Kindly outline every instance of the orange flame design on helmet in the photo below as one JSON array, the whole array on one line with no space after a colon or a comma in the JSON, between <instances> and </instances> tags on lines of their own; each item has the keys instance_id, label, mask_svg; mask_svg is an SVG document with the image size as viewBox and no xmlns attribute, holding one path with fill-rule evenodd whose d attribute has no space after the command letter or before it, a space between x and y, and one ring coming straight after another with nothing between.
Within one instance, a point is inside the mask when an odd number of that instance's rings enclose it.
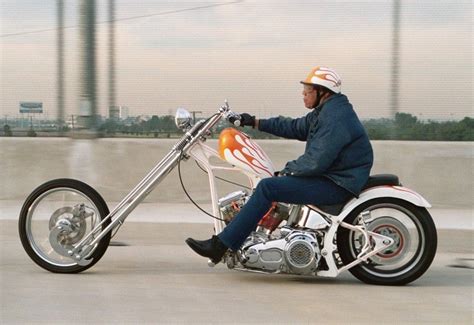
<instances>
[{"instance_id":1,"label":"orange flame design on helmet","mask_svg":"<svg viewBox=\"0 0 474 325\"><path fill-rule=\"evenodd\" d=\"M316 71L314 75L314 76L321 79L331 82L335 85L333 86L338 86L342 83L341 82L334 74L328 73L323 73L319 71L318 74ZM328 78L329 77L331 78Z\"/></svg>"},{"instance_id":2,"label":"orange flame design on helmet","mask_svg":"<svg viewBox=\"0 0 474 325\"><path fill-rule=\"evenodd\" d=\"M222 159L225 160L234 165L238 165L249 171L251 171L259 175L269 176L273 176L273 166L270 160L263 150L245 134L233 128L227 128L220 133L218 146L219 148L219 154Z\"/></svg>"},{"instance_id":3,"label":"orange flame design on helmet","mask_svg":"<svg viewBox=\"0 0 474 325\"><path fill-rule=\"evenodd\" d=\"M301 83L311 85L320 85L328 88L336 92L340 92L340 88L342 83L340 76L333 70L334 69L318 66L313 68L304 81L301 81Z\"/></svg>"}]
</instances>

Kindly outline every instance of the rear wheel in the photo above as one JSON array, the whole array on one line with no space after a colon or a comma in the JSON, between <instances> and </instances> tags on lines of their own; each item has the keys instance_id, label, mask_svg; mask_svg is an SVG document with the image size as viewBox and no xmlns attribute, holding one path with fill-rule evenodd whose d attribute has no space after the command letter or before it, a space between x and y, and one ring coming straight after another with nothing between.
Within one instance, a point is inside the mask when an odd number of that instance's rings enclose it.
<instances>
[{"instance_id":1,"label":"rear wheel","mask_svg":"<svg viewBox=\"0 0 474 325\"><path fill-rule=\"evenodd\" d=\"M56 179L43 184L33 191L26 200L20 213L19 226L20 239L25 250L33 261L46 270L57 273L78 273L91 267L103 256L110 242L110 232L101 239L89 254L90 263L86 265L78 265L80 264L66 253L72 249L104 219L109 213L107 206L102 198L93 188L82 182L71 179ZM103 230L110 222L110 218L102 226Z\"/></svg>"},{"instance_id":2,"label":"rear wheel","mask_svg":"<svg viewBox=\"0 0 474 325\"><path fill-rule=\"evenodd\" d=\"M355 225L362 225L362 213L364 213L367 230L392 238L395 242L386 249L371 257L367 261L357 265L349 270L355 277L362 281L370 284L389 285L402 285L412 282L424 274L431 264L435 256L437 245L437 235L435 225L428 211L424 208L416 206L406 201L390 198L382 198L369 201L363 204L355 210L346 218L345 222ZM355 260L365 243L364 236L359 232L340 227L337 233L338 252L345 266Z\"/></svg>"}]
</instances>

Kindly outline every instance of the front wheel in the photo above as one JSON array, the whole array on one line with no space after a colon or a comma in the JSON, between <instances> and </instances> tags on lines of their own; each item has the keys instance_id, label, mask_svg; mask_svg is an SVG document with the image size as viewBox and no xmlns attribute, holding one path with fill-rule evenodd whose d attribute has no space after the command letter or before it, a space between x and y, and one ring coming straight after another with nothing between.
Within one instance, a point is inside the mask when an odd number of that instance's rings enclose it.
<instances>
[{"instance_id":1,"label":"front wheel","mask_svg":"<svg viewBox=\"0 0 474 325\"><path fill-rule=\"evenodd\" d=\"M103 199L93 188L82 182L71 179L57 179L42 184L29 195L21 209L19 221L19 233L22 244L26 252L34 262L46 270L57 273L76 273L81 272L91 267L103 256L110 242L110 232L102 238L89 254L90 263L86 265L81 265L71 257L67 253L99 224L109 213L108 207ZM102 231L111 222L108 218L102 225Z\"/></svg>"},{"instance_id":2,"label":"front wheel","mask_svg":"<svg viewBox=\"0 0 474 325\"><path fill-rule=\"evenodd\" d=\"M353 211L344 221L354 225L363 225L362 212L367 230L390 237L394 240L393 244L377 254L369 258L367 262L363 262L353 267L349 270L354 276L365 283L383 285L403 285L418 279L430 266L435 256L437 245L437 235L435 225L428 211L424 208L416 206L406 201L390 198L380 198L366 202ZM359 232L340 227L337 233L337 244L339 254L344 265L348 264L355 260L365 243L364 236Z\"/></svg>"}]
</instances>

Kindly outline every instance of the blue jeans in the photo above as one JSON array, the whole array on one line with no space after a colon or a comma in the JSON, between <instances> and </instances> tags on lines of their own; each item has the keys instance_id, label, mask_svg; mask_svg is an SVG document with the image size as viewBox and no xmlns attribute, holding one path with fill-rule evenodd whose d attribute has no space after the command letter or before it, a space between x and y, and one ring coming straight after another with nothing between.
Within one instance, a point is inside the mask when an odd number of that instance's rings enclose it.
<instances>
[{"instance_id":1,"label":"blue jeans","mask_svg":"<svg viewBox=\"0 0 474 325\"><path fill-rule=\"evenodd\" d=\"M341 203L353 196L350 192L337 185L329 179L322 177L304 177L284 176L282 177L274 177L262 179L258 184L252 196L242 209L218 236L225 245L234 251L238 250L245 240L256 227L261 218L267 213L271 206L272 202L282 202L296 204L329 205Z\"/></svg>"}]
</instances>

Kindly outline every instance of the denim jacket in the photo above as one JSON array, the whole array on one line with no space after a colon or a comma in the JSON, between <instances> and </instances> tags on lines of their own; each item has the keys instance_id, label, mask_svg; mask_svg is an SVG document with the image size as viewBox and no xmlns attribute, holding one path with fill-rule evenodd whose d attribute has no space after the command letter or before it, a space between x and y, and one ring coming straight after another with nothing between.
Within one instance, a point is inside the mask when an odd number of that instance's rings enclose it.
<instances>
[{"instance_id":1,"label":"denim jacket","mask_svg":"<svg viewBox=\"0 0 474 325\"><path fill-rule=\"evenodd\" d=\"M294 119L279 117L259 120L259 130L286 138L306 141L305 152L298 159L288 162L282 172L288 175L309 177L316 176L322 176L328 178L357 197L368 179L373 162L373 151L367 134L346 96L341 94L331 95L327 101L303 117Z\"/></svg>"}]
</instances>

